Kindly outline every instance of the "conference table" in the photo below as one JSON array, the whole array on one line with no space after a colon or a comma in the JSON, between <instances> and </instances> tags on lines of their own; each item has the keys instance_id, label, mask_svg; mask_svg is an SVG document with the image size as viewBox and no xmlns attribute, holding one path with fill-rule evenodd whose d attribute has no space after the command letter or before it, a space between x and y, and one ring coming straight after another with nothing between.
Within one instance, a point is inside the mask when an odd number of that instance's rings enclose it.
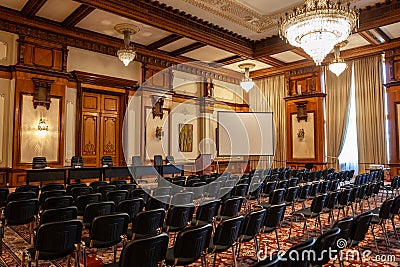
<instances>
[{"instance_id":1,"label":"conference table","mask_svg":"<svg viewBox=\"0 0 400 267\"><path fill-rule=\"evenodd\" d=\"M91 167L73 168L69 167L61 168L27 169L26 183L34 182L55 181L62 181L66 184L68 184L72 181L80 182L81 179L97 179L100 181L104 181L108 179L111 181L112 178L124 178L129 177L132 183L134 179L140 179L144 176L163 176L167 174L175 174L184 175L183 165L179 164L175 165L171 164L161 165L155 166L151 165L133 166L124 166L102 167Z\"/></svg>"}]
</instances>

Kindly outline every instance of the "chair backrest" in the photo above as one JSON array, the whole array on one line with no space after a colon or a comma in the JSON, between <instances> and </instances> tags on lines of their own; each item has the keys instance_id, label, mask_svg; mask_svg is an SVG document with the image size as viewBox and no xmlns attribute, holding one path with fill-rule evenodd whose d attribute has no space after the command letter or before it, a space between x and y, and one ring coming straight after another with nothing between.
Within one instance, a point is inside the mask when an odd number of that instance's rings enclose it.
<instances>
[{"instance_id":1,"label":"chair backrest","mask_svg":"<svg viewBox=\"0 0 400 267\"><path fill-rule=\"evenodd\" d=\"M67 207L75 205L74 204L74 200L72 196L65 195L67 196L47 197L42 208L43 210L50 209L54 209Z\"/></svg>"},{"instance_id":2,"label":"chair backrest","mask_svg":"<svg viewBox=\"0 0 400 267\"><path fill-rule=\"evenodd\" d=\"M116 211L126 213L130 216L130 222L132 222L137 214L141 211L142 211L144 205L143 200L144 199L139 198L135 198L135 199L122 200L117 204Z\"/></svg>"},{"instance_id":3,"label":"chair backrest","mask_svg":"<svg viewBox=\"0 0 400 267\"><path fill-rule=\"evenodd\" d=\"M97 188L100 186L104 186L108 184L106 181L93 181L95 182L91 182L89 186L93 188L94 191L97 192Z\"/></svg>"},{"instance_id":4,"label":"chair backrest","mask_svg":"<svg viewBox=\"0 0 400 267\"><path fill-rule=\"evenodd\" d=\"M174 247L174 258L184 258L187 260L191 259L191 262L187 262L187 264L194 262L201 257L202 253L207 249L210 239L211 239L212 228L213 227L209 224L203 226L197 227L189 227L178 233Z\"/></svg>"},{"instance_id":5,"label":"chair backrest","mask_svg":"<svg viewBox=\"0 0 400 267\"><path fill-rule=\"evenodd\" d=\"M162 155L154 155L153 162L154 166L158 166L163 165L163 162Z\"/></svg>"},{"instance_id":6,"label":"chair backrest","mask_svg":"<svg viewBox=\"0 0 400 267\"><path fill-rule=\"evenodd\" d=\"M259 232L263 225L264 219L265 219L266 211L265 209L261 209L259 210L255 210L246 215L243 225L241 233L242 236L246 235L247 236L252 236L252 237L256 236Z\"/></svg>"},{"instance_id":7,"label":"chair backrest","mask_svg":"<svg viewBox=\"0 0 400 267\"><path fill-rule=\"evenodd\" d=\"M396 215L400 213L400 195L398 196L397 196L394 200L390 213L394 215Z\"/></svg>"},{"instance_id":8,"label":"chair backrest","mask_svg":"<svg viewBox=\"0 0 400 267\"><path fill-rule=\"evenodd\" d=\"M333 224L332 228L337 228L341 229L341 231L338 236L338 239L342 239L340 238L347 240L349 239L350 230L353 222L354 221L353 217L346 217L337 221ZM342 247L341 249L343 249Z\"/></svg>"},{"instance_id":9,"label":"chair backrest","mask_svg":"<svg viewBox=\"0 0 400 267\"><path fill-rule=\"evenodd\" d=\"M60 255L71 253L75 251L75 245L81 243L82 230L83 226L81 220L68 220L70 221L55 222L47 223L40 225L37 231L35 246L35 251L43 251L46 256L46 260L52 259L56 259L60 257ZM41 253L39 253L40 258Z\"/></svg>"},{"instance_id":10,"label":"chair backrest","mask_svg":"<svg viewBox=\"0 0 400 267\"><path fill-rule=\"evenodd\" d=\"M174 156L166 156L166 164L171 163L169 164L174 164L175 163Z\"/></svg>"},{"instance_id":11,"label":"chair backrest","mask_svg":"<svg viewBox=\"0 0 400 267\"><path fill-rule=\"evenodd\" d=\"M307 199L310 194L311 188L312 187L311 184L306 184L302 186L299 193L299 198L305 200L303 199Z\"/></svg>"},{"instance_id":12,"label":"chair backrest","mask_svg":"<svg viewBox=\"0 0 400 267\"><path fill-rule=\"evenodd\" d=\"M328 195L327 200L325 202L325 207L329 209L333 209L335 207L338 200L339 192L335 191L334 192L330 192Z\"/></svg>"},{"instance_id":13,"label":"chair backrest","mask_svg":"<svg viewBox=\"0 0 400 267\"><path fill-rule=\"evenodd\" d=\"M168 187L170 186L166 187L158 187L153 190L153 196L161 196L170 195L172 191L172 187Z\"/></svg>"},{"instance_id":14,"label":"chair backrest","mask_svg":"<svg viewBox=\"0 0 400 267\"><path fill-rule=\"evenodd\" d=\"M71 195L71 192L73 188L80 187L86 187L88 186L84 183L78 183L74 184L71 184L66 187L66 193L69 195Z\"/></svg>"},{"instance_id":15,"label":"chair backrest","mask_svg":"<svg viewBox=\"0 0 400 267\"><path fill-rule=\"evenodd\" d=\"M286 208L286 204L284 203L280 203L280 204L269 206L267 210L266 211L264 223L264 226L270 228L275 228L279 226L284 216L283 216L285 212Z\"/></svg>"},{"instance_id":16,"label":"chair backrest","mask_svg":"<svg viewBox=\"0 0 400 267\"><path fill-rule=\"evenodd\" d=\"M299 185L294 187L289 187L285 192L284 200L287 202L293 202L296 198L300 189Z\"/></svg>"},{"instance_id":17,"label":"chair backrest","mask_svg":"<svg viewBox=\"0 0 400 267\"><path fill-rule=\"evenodd\" d=\"M286 267L308 267L311 259L311 255L313 255L313 253L307 253L313 250L315 242L315 239L311 238L301 243L291 247L283 256L282 259L282 264L279 266Z\"/></svg>"},{"instance_id":18,"label":"chair backrest","mask_svg":"<svg viewBox=\"0 0 400 267\"><path fill-rule=\"evenodd\" d=\"M322 194L320 195L319 195L315 198L313 200L310 208L312 213L318 213L322 212L323 209L325 205L325 202L327 198L327 194Z\"/></svg>"},{"instance_id":19,"label":"chair backrest","mask_svg":"<svg viewBox=\"0 0 400 267\"><path fill-rule=\"evenodd\" d=\"M42 224L52 222L57 222L70 220L77 219L77 208L73 206L68 207L52 209L48 209L42 212L40 218L40 224Z\"/></svg>"},{"instance_id":20,"label":"chair backrest","mask_svg":"<svg viewBox=\"0 0 400 267\"><path fill-rule=\"evenodd\" d=\"M73 156L71 159L71 167L74 168L80 168L84 166L84 161L82 157L80 156Z\"/></svg>"},{"instance_id":21,"label":"chair backrest","mask_svg":"<svg viewBox=\"0 0 400 267\"><path fill-rule=\"evenodd\" d=\"M46 199L50 197L52 197L65 196L66 194L65 190L55 190L51 191L46 191L41 193L39 199L41 205L43 206Z\"/></svg>"},{"instance_id":22,"label":"chair backrest","mask_svg":"<svg viewBox=\"0 0 400 267\"><path fill-rule=\"evenodd\" d=\"M61 184L53 183L51 184L47 184L42 186L41 191L42 193L46 191L63 190L65 190L64 184Z\"/></svg>"},{"instance_id":23,"label":"chair backrest","mask_svg":"<svg viewBox=\"0 0 400 267\"><path fill-rule=\"evenodd\" d=\"M272 182L267 182L264 188L264 194L269 195L273 192L276 186L276 181L270 181Z\"/></svg>"},{"instance_id":24,"label":"chair backrest","mask_svg":"<svg viewBox=\"0 0 400 267\"><path fill-rule=\"evenodd\" d=\"M341 230L339 229L341 228L333 228L318 237L316 241L313 249L315 253L315 258L311 259L311 263L315 265L324 265L329 263L329 261L339 253L339 250L333 250L332 248L336 247L336 242ZM325 253L328 252L331 247L331 252L332 253Z\"/></svg>"},{"instance_id":25,"label":"chair backrest","mask_svg":"<svg viewBox=\"0 0 400 267\"><path fill-rule=\"evenodd\" d=\"M366 212L357 216L354 220L351 226L349 237L351 240L359 242L363 240L364 240L365 236L368 231L373 214L372 212Z\"/></svg>"},{"instance_id":26,"label":"chair backrest","mask_svg":"<svg viewBox=\"0 0 400 267\"><path fill-rule=\"evenodd\" d=\"M152 210L161 208L165 210L168 210L171 197L169 196L171 195L163 195L165 196L161 196L151 197L149 198L146 204L146 210Z\"/></svg>"},{"instance_id":27,"label":"chair backrest","mask_svg":"<svg viewBox=\"0 0 400 267\"><path fill-rule=\"evenodd\" d=\"M36 197L40 196L39 195L39 190L40 190L39 186L31 185L24 185L17 187L15 190L15 192L27 192L31 191L35 193Z\"/></svg>"},{"instance_id":28,"label":"chair backrest","mask_svg":"<svg viewBox=\"0 0 400 267\"><path fill-rule=\"evenodd\" d=\"M213 239L213 244L215 245L226 246L229 248L235 243L240 235L241 231L241 228L244 221L244 217L243 216L239 216L237 217L231 218L224 220L219 224L218 225L215 231Z\"/></svg>"},{"instance_id":29,"label":"chair backrest","mask_svg":"<svg viewBox=\"0 0 400 267\"><path fill-rule=\"evenodd\" d=\"M107 202L103 202L91 203L86 206L83 216L83 223L86 223L91 224L95 217L106 215L113 213L115 209L115 203L111 201L105 201Z\"/></svg>"},{"instance_id":30,"label":"chair backrest","mask_svg":"<svg viewBox=\"0 0 400 267\"><path fill-rule=\"evenodd\" d=\"M295 178L297 177L293 178L290 178L289 181L289 185L287 186L292 187L293 187L297 186L299 182L299 178Z\"/></svg>"},{"instance_id":31,"label":"chair backrest","mask_svg":"<svg viewBox=\"0 0 400 267\"><path fill-rule=\"evenodd\" d=\"M33 199L37 198L37 196L35 192L31 191L26 191L28 192L14 192L10 193L7 197L7 202L13 201L26 200Z\"/></svg>"},{"instance_id":32,"label":"chair backrest","mask_svg":"<svg viewBox=\"0 0 400 267\"><path fill-rule=\"evenodd\" d=\"M220 205L220 200L215 200L210 202L209 202L198 207L197 211L196 212L196 221L200 221L204 222L211 223L214 217L217 216L218 212L218 209Z\"/></svg>"},{"instance_id":33,"label":"chair backrest","mask_svg":"<svg viewBox=\"0 0 400 267\"><path fill-rule=\"evenodd\" d=\"M268 199L270 205L275 205L281 203L283 200L285 189L281 188L282 189L277 189L273 191L269 197L269 201Z\"/></svg>"},{"instance_id":34,"label":"chair backrest","mask_svg":"<svg viewBox=\"0 0 400 267\"><path fill-rule=\"evenodd\" d=\"M247 193L248 187L249 187L248 184L238 184L236 185L235 185L233 189L232 194L231 196L234 197L245 197Z\"/></svg>"},{"instance_id":35,"label":"chair backrest","mask_svg":"<svg viewBox=\"0 0 400 267\"><path fill-rule=\"evenodd\" d=\"M82 195L77 197L75 203L78 209L78 213L81 213L83 216L83 213L87 205L91 203L96 203L101 201L101 197L102 197L100 193L93 193L95 194Z\"/></svg>"},{"instance_id":36,"label":"chair backrest","mask_svg":"<svg viewBox=\"0 0 400 267\"><path fill-rule=\"evenodd\" d=\"M390 198L390 199L385 200L382 205L379 212L379 218L382 219L389 219L390 217L390 212L394 202L394 198Z\"/></svg>"},{"instance_id":37,"label":"chair backrest","mask_svg":"<svg viewBox=\"0 0 400 267\"><path fill-rule=\"evenodd\" d=\"M106 186L101 186L97 187L97 192L102 194L102 197L105 201L106 199L106 197L108 192L116 190L116 186L114 185L104 185Z\"/></svg>"},{"instance_id":38,"label":"chair backrest","mask_svg":"<svg viewBox=\"0 0 400 267\"><path fill-rule=\"evenodd\" d=\"M38 216L39 208L39 201L36 199L30 199L28 200L24 200L14 201L8 202L5 208L4 212L4 216L6 220L8 225L21 225L29 223L34 221L37 214Z\"/></svg>"},{"instance_id":39,"label":"chair backrest","mask_svg":"<svg viewBox=\"0 0 400 267\"><path fill-rule=\"evenodd\" d=\"M103 156L102 159L102 166L112 167L113 165L113 160L111 156Z\"/></svg>"},{"instance_id":40,"label":"chair backrest","mask_svg":"<svg viewBox=\"0 0 400 267\"><path fill-rule=\"evenodd\" d=\"M156 267L159 263L165 259L168 245L169 238L167 234L163 233L156 236L135 240L127 244L123 250L120 257L119 266L122 267L126 266L145 267Z\"/></svg>"},{"instance_id":41,"label":"chair backrest","mask_svg":"<svg viewBox=\"0 0 400 267\"><path fill-rule=\"evenodd\" d=\"M354 202L355 202L357 198L358 192L360 188L359 186L356 186L352 188L351 191L349 198L349 202L353 203Z\"/></svg>"},{"instance_id":42,"label":"chair backrest","mask_svg":"<svg viewBox=\"0 0 400 267\"><path fill-rule=\"evenodd\" d=\"M352 191L352 189L351 188L347 188L341 191L340 192L338 198L338 204L343 205L347 205L348 201L349 201L350 195Z\"/></svg>"},{"instance_id":43,"label":"chair backrest","mask_svg":"<svg viewBox=\"0 0 400 267\"><path fill-rule=\"evenodd\" d=\"M94 192L93 188L89 186L84 186L86 187L80 186L82 187L75 187L71 189L70 194L75 200L78 196L92 194Z\"/></svg>"},{"instance_id":44,"label":"chair backrest","mask_svg":"<svg viewBox=\"0 0 400 267\"><path fill-rule=\"evenodd\" d=\"M195 207L192 203L192 205L180 206L174 206L169 209L167 215L165 222L168 227L177 227L177 228L181 227L185 227L192 219L194 212Z\"/></svg>"},{"instance_id":45,"label":"chair backrest","mask_svg":"<svg viewBox=\"0 0 400 267\"><path fill-rule=\"evenodd\" d=\"M32 161L32 169L41 169L47 167L47 164L46 157L34 157Z\"/></svg>"},{"instance_id":46,"label":"chair backrest","mask_svg":"<svg viewBox=\"0 0 400 267\"><path fill-rule=\"evenodd\" d=\"M127 232L128 223L129 219L129 215L125 213L119 213L117 214L112 214L100 216L95 217L92 223L89 236L90 240L94 240L103 242L107 242L110 247L121 242L121 236Z\"/></svg>"},{"instance_id":47,"label":"chair backrest","mask_svg":"<svg viewBox=\"0 0 400 267\"><path fill-rule=\"evenodd\" d=\"M0 188L0 207L5 206L7 202L7 198L9 194L9 189L7 188Z\"/></svg>"},{"instance_id":48,"label":"chair backrest","mask_svg":"<svg viewBox=\"0 0 400 267\"><path fill-rule=\"evenodd\" d=\"M113 180L111 183L111 184L116 186L118 188L116 189L121 189L120 187L123 185L127 184L127 181L125 180Z\"/></svg>"},{"instance_id":49,"label":"chair backrest","mask_svg":"<svg viewBox=\"0 0 400 267\"><path fill-rule=\"evenodd\" d=\"M132 191L137 188L136 184L132 184L132 183L130 184L124 184L120 186L120 189L123 190L128 190L130 193L131 196Z\"/></svg>"},{"instance_id":50,"label":"chair backrest","mask_svg":"<svg viewBox=\"0 0 400 267\"><path fill-rule=\"evenodd\" d=\"M130 198L142 198L145 204L146 202L147 204L148 197L149 199L150 189L137 188L133 190L132 189Z\"/></svg>"},{"instance_id":51,"label":"chair backrest","mask_svg":"<svg viewBox=\"0 0 400 267\"><path fill-rule=\"evenodd\" d=\"M312 185L310 193L310 197L311 196L315 197L319 191L320 186L320 182L314 182Z\"/></svg>"},{"instance_id":52,"label":"chair backrest","mask_svg":"<svg viewBox=\"0 0 400 267\"><path fill-rule=\"evenodd\" d=\"M220 213L221 216L233 217L237 215L240 210L242 205L243 199L242 197L235 197L233 198L228 198L222 205Z\"/></svg>"},{"instance_id":53,"label":"chair backrest","mask_svg":"<svg viewBox=\"0 0 400 267\"><path fill-rule=\"evenodd\" d=\"M126 190L116 190L114 191L110 191L106 193L106 200L109 201L113 201L117 206L118 204L118 203L128 198L129 196L129 192Z\"/></svg>"},{"instance_id":54,"label":"chair backrest","mask_svg":"<svg viewBox=\"0 0 400 267\"><path fill-rule=\"evenodd\" d=\"M176 206L181 205L185 205L189 204L193 202L193 193L191 192L186 192L182 193L178 193L172 196L171 203L171 205Z\"/></svg>"},{"instance_id":55,"label":"chair backrest","mask_svg":"<svg viewBox=\"0 0 400 267\"><path fill-rule=\"evenodd\" d=\"M165 216L165 210L163 209L154 209L156 210L145 211L137 213L133 221L132 228L132 232L136 234L149 235L149 236L157 234L158 230L162 227Z\"/></svg>"}]
</instances>

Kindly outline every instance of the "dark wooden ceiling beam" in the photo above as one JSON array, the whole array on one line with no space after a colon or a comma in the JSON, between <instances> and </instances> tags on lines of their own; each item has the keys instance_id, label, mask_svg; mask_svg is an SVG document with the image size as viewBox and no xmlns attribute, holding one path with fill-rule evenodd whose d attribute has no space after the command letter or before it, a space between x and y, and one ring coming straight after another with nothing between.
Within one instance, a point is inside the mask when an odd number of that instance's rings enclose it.
<instances>
[{"instance_id":1,"label":"dark wooden ceiling beam","mask_svg":"<svg viewBox=\"0 0 400 267\"><path fill-rule=\"evenodd\" d=\"M24 17L29 18L33 18L36 14L46 2L48 0L29 0L24 6L21 11L21 15Z\"/></svg>"},{"instance_id":2,"label":"dark wooden ceiling beam","mask_svg":"<svg viewBox=\"0 0 400 267\"><path fill-rule=\"evenodd\" d=\"M375 30L378 35L386 42L390 42L391 40L391 39L382 29L378 28L375 29Z\"/></svg>"},{"instance_id":3,"label":"dark wooden ceiling beam","mask_svg":"<svg viewBox=\"0 0 400 267\"><path fill-rule=\"evenodd\" d=\"M359 35L362 37L371 44L373 45L377 45L381 43L377 37L372 33L368 30L367 31L359 32Z\"/></svg>"},{"instance_id":4,"label":"dark wooden ceiling beam","mask_svg":"<svg viewBox=\"0 0 400 267\"><path fill-rule=\"evenodd\" d=\"M199 42L197 42L192 44L181 48L173 51L169 53L173 57L181 55L189 52L200 48L205 46L207 45Z\"/></svg>"},{"instance_id":5,"label":"dark wooden ceiling beam","mask_svg":"<svg viewBox=\"0 0 400 267\"><path fill-rule=\"evenodd\" d=\"M282 67L287 65L286 63L276 59L269 56L263 56L255 59L266 64L270 65L274 67Z\"/></svg>"},{"instance_id":6,"label":"dark wooden ceiling beam","mask_svg":"<svg viewBox=\"0 0 400 267\"><path fill-rule=\"evenodd\" d=\"M147 44L147 49L152 50L154 50L164 46L168 44L179 40L183 38L183 37L176 34L172 34L168 36L159 40L148 45Z\"/></svg>"},{"instance_id":7,"label":"dark wooden ceiling beam","mask_svg":"<svg viewBox=\"0 0 400 267\"><path fill-rule=\"evenodd\" d=\"M78 7L78 8L65 19L62 23L63 27L67 28L71 28L78 24L81 21L92 12L96 9L93 7L82 4Z\"/></svg>"},{"instance_id":8,"label":"dark wooden ceiling beam","mask_svg":"<svg viewBox=\"0 0 400 267\"><path fill-rule=\"evenodd\" d=\"M228 65L233 64L239 62L243 60L245 60L245 58L237 55L235 55L230 57L222 59L221 59L215 62L223 65Z\"/></svg>"},{"instance_id":9,"label":"dark wooden ceiling beam","mask_svg":"<svg viewBox=\"0 0 400 267\"><path fill-rule=\"evenodd\" d=\"M157 1L141 0L130 1L110 0L74 0L74 1L92 6L105 11L162 29L197 41L202 43L206 43L219 48L242 56L251 57L253 54L253 42L249 39L241 36L233 32L212 24L204 20L173 8Z\"/></svg>"}]
</instances>

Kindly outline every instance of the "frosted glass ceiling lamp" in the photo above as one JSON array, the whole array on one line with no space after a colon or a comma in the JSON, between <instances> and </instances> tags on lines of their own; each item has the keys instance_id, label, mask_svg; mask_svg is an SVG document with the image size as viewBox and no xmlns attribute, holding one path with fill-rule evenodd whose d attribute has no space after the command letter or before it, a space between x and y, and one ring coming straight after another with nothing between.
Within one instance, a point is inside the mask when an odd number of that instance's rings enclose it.
<instances>
[{"instance_id":1,"label":"frosted glass ceiling lamp","mask_svg":"<svg viewBox=\"0 0 400 267\"><path fill-rule=\"evenodd\" d=\"M295 8L291 14L286 14L286 16L280 20L280 36L285 38L291 45L302 48L306 53L312 57L316 65L320 65L326 56L333 49L335 45L346 40L351 33L358 25L358 10L350 8L350 3L343 5L340 1L322 0L305 0L304 6Z\"/></svg>"},{"instance_id":2,"label":"frosted glass ceiling lamp","mask_svg":"<svg viewBox=\"0 0 400 267\"><path fill-rule=\"evenodd\" d=\"M135 47L132 45L130 45L130 36L135 34L139 32L140 30L137 26L130 24L122 23L124 24L117 24L114 28L117 32L123 34L124 36L124 45L117 51L117 55L119 59L123 62L125 66L128 66L131 61L135 59L136 55Z\"/></svg>"},{"instance_id":3,"label":"frosted glass ceiling lamp","mask_svg":"<svg viewBox=\"0 0 400 267\"><path fill-rule=\"evenodd\" d=\"M244 91L248 92L253 88L254 84L254 83L250 77L249 79L249 70L255 67L255 64L251 63L243 63L245 64L240 64L238 67L245 70L245 76L242 80L240 84L240 85Z\"/></svg>"},{"instance_id":4,"label":"frosted glass ceiling lamp","mask_svg":"<svg viewBox=\"0 0 400 267\"><path fill-rule=\"evenodd\" d=\"M347 41L346 41L339 44L334 47L334 57L335 57L328 67L330 71L334 73L337 77L340 76L347 67L347 66L346 62L342 59L340 57L340 47L342 47L346 45L347 43Z\"/></svg>"}]
</instances>

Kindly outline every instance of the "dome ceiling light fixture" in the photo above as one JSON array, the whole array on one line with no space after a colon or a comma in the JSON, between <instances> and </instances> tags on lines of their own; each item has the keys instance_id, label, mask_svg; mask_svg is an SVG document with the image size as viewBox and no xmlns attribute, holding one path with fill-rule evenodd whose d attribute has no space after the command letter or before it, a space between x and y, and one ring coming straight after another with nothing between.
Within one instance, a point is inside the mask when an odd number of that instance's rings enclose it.
<instances>
[{"instance_id":1,"label":"dome ceiling light fixture","mask_svg":"<svg viewBox=\"0 0 400 267\"><path fill-rule=\"evenodd\" d=\"M335 74L338 78L343 72L347 67L347 65L344 59L340 58L340 48L345 46L346 44L347 46L348 41L345 41L335 45L334 50L334 59L330 62L328 66L329 70Z\"/></svg>"},{"instance_id":2,"label":"dome ceiling light fixture","mask_svg":"<svg viewBox=\"0 0 400 267\"><path fill-rule=\"evenodd\" d=\"M296 47L302 48L308 55L312 57L316 65L320 65L326 56L333 49L335 45L346 40L353 30L358 28L358 20L359 13L357 9L350 9L350 3L343 5L340 1L320 0L305 0L304 6L295 8L291 14L286 14L286 16L279 21L279 33L287 42Z\"/></svg>"},{"instance_id":3,"label":"dome ceiling light fixture","mask_svg":"<svg viewBox=\"0 0 400 267\"><path fill-rule=\"evenodd\" d=\"M136 26L132 24L123 23L121 24L117 24L114 28L117 32L123 34L124 36L124 45L117 51L117 55L119 59L123 62L125 66L128 66L131 61L135 59L136 55L135 47L132 45L130 45L130 36L135 34L139 32L140 31L139 27Z\"/></svg>"},{"instance_id":4,"label":"dome ceiling light fixture","mask_svg":"<svg viewBox=\"0 0 400 267\"><path fill-rule=\"evenodd\" d=\"M249 79L249 70L255 67L255 64L251 63L242 63L244 64L239 64L238 67L245 70L244 77L240 83L240 85L244 91L248 92L253 88L254 84L254 83L250 77Z\"/></svg>"}]
</instances>

